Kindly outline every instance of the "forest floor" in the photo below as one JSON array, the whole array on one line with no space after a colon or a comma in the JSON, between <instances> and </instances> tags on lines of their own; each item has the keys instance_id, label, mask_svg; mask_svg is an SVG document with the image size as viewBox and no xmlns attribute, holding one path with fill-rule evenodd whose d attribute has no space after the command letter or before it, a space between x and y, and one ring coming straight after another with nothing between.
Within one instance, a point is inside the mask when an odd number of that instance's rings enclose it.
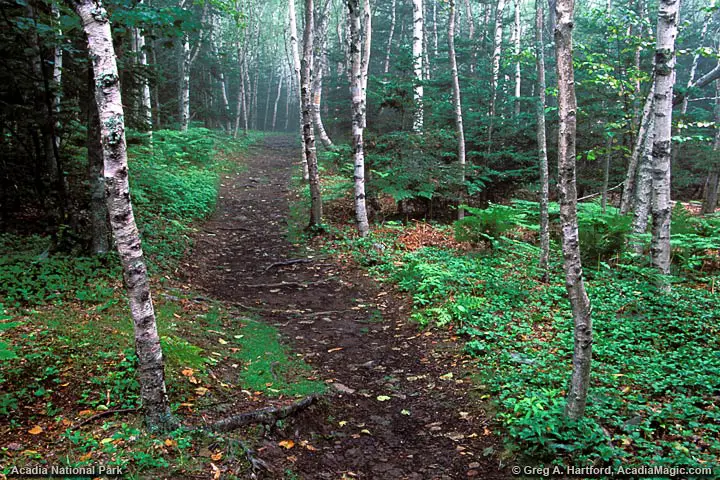
<instances>
[{"instance_id":1,"label":"forest floor","mask_svg":"<svg viewBox=\"0 0 720 480\"><path fill-rule=\"evenodd\" d=\"M278 478L374 478L441 479L474 477L488 479L511 477L501 468L499 439L493 436L482 401L473 394L472 370L464 365L461 348L448 332L423 332L407 318L411 310L408 299L394 291L384 290L366 273L331 256L316 255L311 249L295 246L288 238L291 199L296 194L291 186L293 166L299 154L294 138L270 136L243 155L244 172L224 178L216 213L203 227L184 269L188 284L212 297L257 315L259 320L279 330L282 343L313 368L314 374L329 387L318 403L297 415L281 428L264 434L253 446L259 457L268 462Z\"/></svg>"}]
</instances>

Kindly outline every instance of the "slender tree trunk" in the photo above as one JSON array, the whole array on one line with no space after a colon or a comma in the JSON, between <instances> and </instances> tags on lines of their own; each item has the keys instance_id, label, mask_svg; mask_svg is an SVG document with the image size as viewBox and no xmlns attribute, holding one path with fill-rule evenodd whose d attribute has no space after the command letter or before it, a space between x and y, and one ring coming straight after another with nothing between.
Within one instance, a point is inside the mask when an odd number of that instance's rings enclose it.
<instances>
[{"instance_id":1,"label":"slender tree trunk","mask_svg":"<svg viewBox=\"0 0 720 480\"><path fill-rule=\"evenodd\" d=\"M470 0L465 0L465 8L467 20L468 28L468 39L471 46L471 52L472 52L470 64L470 73L474 75L477 62L477 49L474 45L475 24L473 15L472 6Z\"/></svg>"},{"instance_id":2,"label":"slender tree trunk","mask_svg":"<svg viewBox=\"0 0 720 480\"><path fill-rule=\"evenodd\" d=\"M622 193L620 209L620 214L625 215L630 211L635 195L636 182L639 160L644 150L646 141L651 131L650 125L652 124L654 93L654 82L653 82L645 102L638 132L630 159Z\"/></svg>"},{"instance_id":3,"label":"slender tree trunk","mask_svg":"<svg viewBox=\"0 0 720 480\"><path fill-rule=\"evenodd\" d=\"M460 184L461 192L459 201L460 205L464 202L465 180L466 152L460 87L459 82L454 39L456 19L456 9L455 0L449 0L448 42L449 56L451 70L456 127L457 140L458 144L458 161L460 168ZM464 218L464 209L459 207L458 210L458 219Z\"/></svg>"},{"instance_id":4,"label":"slender tree trunk","mask_svg":"<svg viewBox=\"0 0 720 480\"><path fill-rule=\"evenodd\" d=\"M180 129L183 133L188 129L190 114L190 65L191 53L189 41L189 37L187 33L183 33L181 44L180 69L179 80L179 113Z\"/></svg>"},{"instance_id":5,"label":"slender tree trunk","mask_svg":"<svg viewBox=\"0 0 720 480\"><path fill-rule=\"evenodd\" d=\"M652 193L653 188L652 183L652 148L654 136L654 118L650 117L649 131L642 146L642 157L639 164L637 175L637 184L634 198L631 248L636 254L641 255L644 249L644 242L639 236L646 233L650 214Z\"/></svg>"},{"instance_id":6,"label":"slender tree trunk","mask_svg":"<svg viewBox=\"0 0 720 480\"><path fill-rule=\"evenodd\" d=\"M88 42L89 56L92 62L96 86L95 95L100 120L107 202L111 225L121 262L134 325L136 354L138 358L138 378L141 388L141 396L146 422L150 430L168 431L176 425L169 408L164 376L164 363L150 291L147 271L143 257L139 233L135 221L130 198L124 120L117 68L110 26L107 13L98 0L78 0L73 6L81 18Z\"/></svg>"},{"instance_id":7,"label":"slender tree trunk","mask_svg":"<svg viewBox=\"0 0 720 480\"><path fill-rule=\"evenodd\" d=\"M521 34L520 11L521 4L519 0L514 0L514 21L513 38L515 61L515 74L514 85L515 89L514 94L514 113L516 117L520 115L521 79L521 66L520 62L521 42Z\"/></svg>"},{"instance_id":8,"label":"slender tree trunk","mask_svg":"<svg viewBox=\"0 0 720 480\"><path fill-rule=\"evenodd\" d=\"M279 75L277 93L275 100L274 105L271 130L275 132L276 125L278 105L281 95L284 75L283 75L282 70Z\"/></svg>"},{"instance_id":9,"label":"slender tree trunk","mask_svg":"<svg viewBox=\"0 0 720 480\"><path fill-rule=\"evenodd\" d=\"M413 131L417 133L422 133L424 121L423 61L424 57L423 44L424 44L423 37L424 25L423 12L423 0L412 0L413 4L413 38L412 47L414 78L414 96L415 110L413 126Z\"/></svg>"},{"instance_id":10,"label":"slender tree trunk","mask_svg":"<svg viewBox=\"0 0 720 480\"><path fill-rule=\"evenodd\" d=\"M154 89L155 105L155 126L158 130L162 128L162 108L160 98L160 82L156 80ZM156 52L157 48L157 42L153 44L152 52L153 62L154 67L157 68L158 63L157 60L157 56Z\"/></svg>"},{"instance_id":11,"label":"slender tree trunk","mask_svg":"<svg viewBox=\"0 0 720 480\"><path fill-rule=\"evenodd\" d=\"M438 32L437 11L437 0L432 0L433 35L433 57L435 61L438 56L438 45L439 47L438 38Z\"/></svg>"},{"instance_id":12,"label":"slender tree trunk","mask_svg":"<svg viewBox=\"0 0 720 480\"><path fill-rule=\"evenodd\" d=\"M288 85L286 89L285 115L284 131L288 131L289 126L290 112L290 105L291 97L294 95L293 90L293 83L294 81L291 73L288 79Z\"/></svg>"},{"instance_id":13,"label":"slender tree trunk","mask_svg":"<svg viewBox=\"0 0 720 480\"><path fill-rule=\"evenodd\" d=\"M301 82L301 66L299 52L296 19L295 4L295 0L288 0L289 10L288 8L290 27L290 44L293 64L294 80L297 94L301 96L300 80ZM303 179L307 181L310 175L307 154L307 148L302 148L302 157ZM303 105L302 100L299 96L300 101L299 104L301 105L300 112L300 128L301 138L304 138L304 120L302 117ZM314 134L313 136L313 147L314 145Z\"/></svg>"},{"instance_id":14,"label":"slender tree trunk","mask_svg":"<svg viewBox=\"0 0 720 480\"><path fill-rule=\"evenodd\" d=\"M390 63L390 58L392 50L393 41L396 22L396 0L392 0L391 7L390 27L386 51L384 67L384 73L388 74Z\"/></svg>"},{"instance_id":15,"label":"slender tree trunk","mask_svg":"<svg viewBox=\"0 0 720 480\"><path fill-rule=\"evenodd\" d=\"M700 39L700 47L704 46L704 42L708 29L708 25L712 23L712 16L714 12L713 9L717 0L710 0L706 17L701 30ZM694 54L692 63L686 88L689 90L694 83L700 56L699 52ZM682 100L681 107L681 115L686 115L689 101L689 95L685 95Z\"/></svg>"},{"instance_id":16,"label":"slender tree trunk","mask_svg":"<svg viewBox=\"0 0 720 480\"><path fill-rule=\"evenodd\" d=\"M266 100L265 111L263 122L263 131L267 131L267 126L269 118L269 113L270 103L272 92L272 71L268 77L267 90Z\"/></svg>"},{"instance_id":17,"label":"slender tree trunk","mask_svg":"<svg viewBox=\"0 0 720 480\"><path fill-rule=\"evenodd\" d=\"M601 193L601 204L602 212L605 213L606 212L608 192L610 167L612 162L612 149L613 139L609 135L606 144L606 152L604 157L605 159L603 173L603 181Z\"/></svg>"},{"instance_id":18,"label":"slender tree trunk","mask_svg":"<svg viewBox=\"0 0 720 480\"><path fill-rule=\"evenodd\" d=\"M543 0L536 0L535 48L536 52L538 97L536 114L537 118L537 137L540 178L540 242L541 250L539 262L539 266L542 273L542 280L547 283L549 274L549 247L550 243L549 234L549 176L545 120L546 90L543 32L544 28L544 17Z\"/></svg>"},{"instance_id":19,"label":"slender tree trunk","mask_svg":"<svg viewBox=\"0 0 720 480\"><path fill-rule=\"evenodd\" d=\"M322 202L318 167L312 119L311 81L313 73L314 14L313 0L305 0L305 25L303 39L303 54L301 64L301 95L302 125L304 149L308 168L308 179L311 197L310 219L309 226L314 227L322 224Z\"/></svg>"},{"instance_id":20,"label":"slender tree trunk","mask_svg":"<svg viewBox=\"0 0 720 480\"><path fill-rule=\"evenodd\" d=\"M105 182L103 172L103 153L101 141L101 129L96 100L92 94L89 99L88 104L87 145L88 159L88 182L90 186L90 211L91 237L90 254L95 255L104 255L110 250L109 238L107 204L105 198ZM95 84L92 68L88 68L88 92L94 92Z\"/></svg>"},{"instance_id":21,"label":"slender tree trunk","mask_svg":"<svg viewBox=\"0 0 720 480\"><path fill-rule=\"evenodd\" d=\"M58 24L56 31L57 38L54 46L52 83L54 90L52 103L56 120L60 113L61 100L62 96L62 81L63 59L63 50L61 44L63 33ZM57 149L60 149L60 138L58 134L61 127L59 120L55 124L54 141ZM56 3L53 3L51 7L54 21L59 24L60 16L60 12Z\"/></svg>"},{"instance_id":22,"label":"slender tree trunk","mask_svg":"<svg viewBox=\"0 0 720 480\"><path fill-rule=\"evenodd\" d=\"M363 131L365 125L366 105L365 89L363 85L365 65L369 59L363 57L363 51L361 43L361 17L363 13L360 0L348 0L347 5L349 14L351 75L350 91L352 102L352 142L354 166L354 186L356 222L360 236L364 237L369 233L369 226L366 207ZM365 39L371 36L369 10L369 0L362 0L363 6L368 8L365 20Z\"/></svg>"},{"instance_id":23,"label":"slender tree trunk","mask_svg":"<svg viewBox=\"0 0 720 480\"><path fill-rule=\"evenodd\" d=\"M315 73L312 80L312 112L313 122L322 143L327 148L334 146L323 125L321 113L321 106L323 82L323 77L327 69L327 56L326 52L328 31L330 0L325 0L325 5L320 13L316 22L317 28L317 36L314 51L314 59Z\"/></svg>"},{"instance_id":24,"label":"slender tree trunk","mask_svg":"<svg viewBox=\"0 0 720 480\"><path fill-rule=\"evenodd\" d=\"M503 17L505 5L505 0L498 0L496 12L494 42L492 62L491 100L489 112L488 145L488 152L490 151L492 142L493 126L494 118L496 114L496 110L497 92L499 80L500 64L502 45Z\"/></svg>"},{"instance_id":25,"label":"slender tree trunk","mask_svg":"<svg viewBox=\"0 0 720 480\"><path fill-rule=\"evenodd\" d=\"M580 252L577 217L576 160L576 128L577 106L574 82L572 36L574 8L574 0L556 0L556 27L554 33L556 50L558 85L559 133L558 140L558 166L559 178L558 189L566 286L574 320L574 340L573 371L567 397L566 414L570 419L576 420L584 416L588 393L592 351L592 336L591 305L584 286Z\"/></svg>"},{"instance_id":26,"label":"slender tree trunk","mask_svg":"<svg viewBox=\"0 0 720 480\"><path fill-rule=\"evenodd\" d=\"M140 29L135 28L133 33L135 37L135 41L138 65L143 69L140 81L140 118L142 122L143 129L152 137L153 126L152 123L152 108L150 91L150 87L147 75L148 64L146 46L146 40L144 35Z\"/></svg>"},{"instance_id":27,"label":"slender tree trunk","mask_svg":"<svg viewBox=\"0 0 720 480\"><path fill-rule=\"evenodd\" d=\"M716 90L714 115L715 125L715 134L713 147L713 151L716 152L707 179L704 200L703 199L702 214L711 214L715 211L718 201L718 194L720 178L720 79L716 81Z\"/></svg>"},{"instance_id":28,"label":"slender tree trunk","mask_svg":"<svg viewBox=\"0 0 720 480\"><path fill-rule=\"evenodd\" d=\"M673 88L675 80L675 39L677 35L677 25L680 0L660 0L659 6L655 60L655 99L654 112L655 116L654 135L652 152L653 156L652 176L653 180L652 227L651 260L654 266L664 275L669 274L671 250L670 245L671 204L670 195L671 145Z\"/></svg>"}]
</instances>

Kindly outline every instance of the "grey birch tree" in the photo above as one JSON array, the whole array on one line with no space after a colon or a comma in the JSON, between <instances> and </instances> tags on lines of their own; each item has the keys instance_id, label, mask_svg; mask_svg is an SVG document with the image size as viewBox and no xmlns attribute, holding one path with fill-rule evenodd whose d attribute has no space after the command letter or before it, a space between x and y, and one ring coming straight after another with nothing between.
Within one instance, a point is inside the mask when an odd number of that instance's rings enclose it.
<instances>
[{"instance_id":1,"label":"grey birch tree","mask_svg":"<svg viewBox=\"0 0 720 480\"><path fill-rule=\"evenodd\" d=\"M548 281L549 247L550 243L549 234L549 175L545 118L546 96L546 88L543 33L544 27L544 17L543 0L536 0L535 31L535 42L538 98L536 107L538 156L540 176L540 243L541 249L539 263L543 281Z\"/></svg>"},{"instance_id":2,"label":"grey birch tree","mask_svg":"<svg viewBox=\"0 0 720 480\"><path fill-rule=\"evenodd\" d=\"M424 52L424 17L423 0L412 0L413 10L413 30L412 53L413 59L414 81L413 93L415 106L415 110L413 124L413 132L422 134L424 122L424 97L423 76L424 70L423 66Z\"/></svg>"},{"instance_id":3,"label":"grey birch tree","mask_svg":"<svg viewBox=\"0 0 720 480\"><path fill-rule=\"evenodd\" d=\"M460 169L460 186L461 190L460 205L464 200L465 178L466 158L466 149L463 122L462 106L455 47L455 43L456 7L455 0L449 0L448 42L448 47L452 81L454 110L456 127L457 142L458 162ZM458 207L458 219L464 218L464 208Z\"/></svg>"}]
</instances>

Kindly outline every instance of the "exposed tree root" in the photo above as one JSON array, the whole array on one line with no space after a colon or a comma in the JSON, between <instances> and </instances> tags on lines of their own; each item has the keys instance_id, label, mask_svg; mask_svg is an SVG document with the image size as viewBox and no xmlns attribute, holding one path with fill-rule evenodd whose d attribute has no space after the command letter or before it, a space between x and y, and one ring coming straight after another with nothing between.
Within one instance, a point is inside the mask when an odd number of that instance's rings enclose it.
<instances>
[{"instance_id":1,"label":"exposed tree root","mask_svg":"<svg viewBox=\"0 0 720 480\"><path fill-rule=\"evenodd\" d=\"M288 417L312 405L317 399L316 395L311 395L284 407L269 407L249 412L244 413L219 420L208 426L211 430L219 432L228 432L247 425L260 423L261 424L272 425L277 421Z\"/></svg>"},{"instance_id":2,"label":"exposed tree root","mask_svg":"<svg viewBox=\"0 0 720 480\"><path fill-rule=\"evenodd\" d=\"M305 263L311 263L316 259L306 258L302 258L300 259L294 259L285 261L275 262L268 266L263 270L263 274L270 270L274 268L291 265Z\"/></svg>"}]
</instances>

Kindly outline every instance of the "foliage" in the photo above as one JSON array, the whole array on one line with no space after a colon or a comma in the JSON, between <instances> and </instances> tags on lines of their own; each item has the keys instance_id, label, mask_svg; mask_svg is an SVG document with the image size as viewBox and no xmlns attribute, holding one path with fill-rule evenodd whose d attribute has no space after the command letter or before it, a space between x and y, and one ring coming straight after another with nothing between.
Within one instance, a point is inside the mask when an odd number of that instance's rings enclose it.
<instances>
[{"instance_id":1,"label":"foliage","mask_svg":"<svg viewBox=\"0 0 720 480\"><path fill-rule=\"evenodd\" d=\"M527 214L509 206L495 204L491 204L487 208L482 209L465 206L460 207L469 215L455 223L455 236L458 241L463 241L477 243L481 241L487 241L494 245L501 237L504 234L510 230L524 225Z\"/></svg>"}]
</instances>

